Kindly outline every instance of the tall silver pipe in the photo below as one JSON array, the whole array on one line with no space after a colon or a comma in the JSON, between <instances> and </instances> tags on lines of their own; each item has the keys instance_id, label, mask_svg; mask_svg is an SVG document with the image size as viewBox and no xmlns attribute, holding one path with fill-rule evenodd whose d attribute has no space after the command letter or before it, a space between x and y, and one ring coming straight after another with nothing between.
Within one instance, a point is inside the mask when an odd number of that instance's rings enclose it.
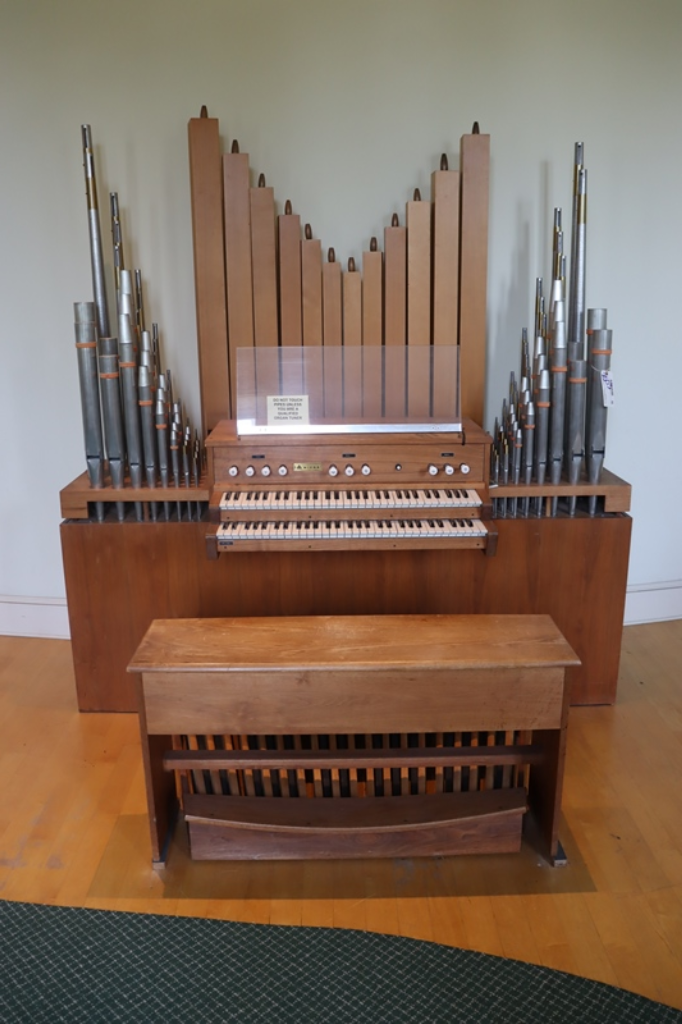
<instances>
[{"instance_id":1,"label":"tall silver pipe","mask_svg":"<svg viewBox=\"0 0 682 1024\"><path fill-rule=\"evenodd\" d=\"M118 196L115 191L110 194L110 208L114 264L114 277L116 294L117 310L119 316L121 312L120 306L121 272L125 267L121 224L119 211Z\"/></svg>"},{"instance_id":2,"label":"tall silver pipe","mask_svg":"<svg viewBox=\"0 0 682 1024\"><path fill-rule=\"evenodd\" d=\"M159 333L159 328L157 323L152 323L151 341L152 343L152 352L154 357L155 371L155 378L158 379L161 374L161 353Z\"/></svg>"},{"instance_id":3,"label":"tall silver pipe","mask_svg":"<svg viewBox=\"0 0 682 1024\"><path fill-rule=\"evenodd\" d=\"M200 483L202 460L201 444L197 430L195 429L194 439L192 453L192 477L195 488L198 488ZM202 512L200 500L197 500L196 505L197 521L200 521Z\"/></svg>"},{"instance_id":4,"label":"tall silver pipe","mask_svg":"<svg viewBox=\"0 0 682 1024\"><path fill-rule=\"evenodd\" d=\"M119 312L119 316L123 315L127 316L136 337L136 311L131 271L121 267L119 278L119 290L118 294Z\"/></svg>"},{"instance_id":5,"label":"tall silver pipe","mask_svg":"<svg viewBox=\"0 0 682 1024\"><path fill-rule=\"evenodd\" d=\"M567 406L568 441L566 452L566 465L568 481L570 485L575 485L579 482L585 455L585 407L587 362L583 360L574 360L569 363ZM575 515L577 497L571 496L569 503L569 515Z\"/></svg>"},{"instance_id":6,"label":"tall silver pipe","mask_svg":"<svg viewBox=\"0 0 682 1024\"><path fill-rule=\"evenodd\" d=\"M565 299L560 299L555 302L549 318L548 329L548 337L550 344L550 352L554 341L555 331L555 326L557 322L561 321L564 325L563 333L565 338Z\"/></svg>"},{"instance_id":7,"label":"tall silver pipe","mask_svg":"<svg viewBox=\"0 0 682 1024\"><path fill-rule=\"evenodd\" d=\"M579 172L583 165L584 153L584 144L577 141L574 145L574 158L572 188L571 239L568 298L569 307L567 337L569 341L573 340L575 332L574 314L572 311L575 306L577 286L577 280L576 276L577 266L576 250L578 235L577 229L578 207L578 182Z\"/></svg>"},{"instance_id":8,"label":"tall silver pipe","mask_svg":"<svg viewBox=\"0 0 682 1024\"><path fill-rule=\"evenodd\" d=\"M506 486L509 482L510 460L508 442L506 436L501 439L500 462L500 475L502 484ZM506 517L508 499L504 496L500 501L500 507L499 512L502 517Z\"/></svg>"},{"instance_id":9,"label":"tall silver pipe","mask_svg":"<svg viewBox=\"0 0 682 1024\"><path fill-rule=\"evenodd\" d=\"M157 444L155 422L155 412L152 382L152 373L149 367L142 362L138 371L138 398L140 410L141 430L143 453L147 487L152 488L156 487L157 471ZM156 520L157 516L156 502L150 502L151 519Z\"/></svg>"},{"instance_id":10,"label":"tall silver pipe","mask_svg":"<svg viewBox=\"0 0 682 1024\"><path fill-rule=\"evenodd\" d=\"M161 378L156 392L155 407L155 425L159 473L162 487L167 488L170 482L169 471L170 467L169 452L169 420L166 393L163 378ZM170 519L170 502L164 501L164 510L166 519Z\"/></svg>"},{"instance_id":11,"label":"tall silver pipe","mask_svg":"<svg viewBox=\"0 0 682 1024\"><path fill-rule=\"evenodd\" d=\"M512 481L515 486L520 483L523 448L523 431L521 427L515 426L512 448ZM515 518L517 514L518 497L514 496L511 500L510 507L511 516Z\"/></svg>"},{"instance_id":12,"label":"tall silver pipe","mask_svg":"<svg viewBox=\"0 0 682 1024\"><path fill-rule=\"evenodd\" d=\"M601 373L610 369L612 346L612 330L605 329L593 329L590 335L590 355L588 367L588 397L586 436L586 463L589 482L594 485L600 482L605 456L607 417L608 409L604 402L601 383ZM588 502L590 516L596 513L597 496L591 495Z\"/></svg>"},{"instance_id":13,"label":"tall silver pipe","mask_svg":"<svg viewBox=\"0 0 682 1024\"><path fill-rule=\"evenodd\" d=\"M102 488L104 483L104 447L102 431L97 356L97 332L95 302L74 302L74 324L78 366L83 428L87 471L91 487L98 489ZM97 518L101 521L104 516L104 506L102 502L95 502Z\"/></svg>"},{"instance_id":14,"label":"tall silver pipe","mask_svg":"<svg viewBox=\"0 0 682 1024\"><path fill-rule=\"evenodd\" d=\"M141 270L136 269L134 273L135 279L135 295L136 317L136 323L138 332L145 330L145 322L144 305Z\"/></svg>"},{"instance_id":15,"label":"tall silver pipe","mask_svg":"<svg viewBox=\"0 0 682 1024\"><path fill-rule=\"evenodd\" d=\"M537 483L541 485L545 483L549 438L550 414L551 405L550 400L551 395L550 374L549 369L543 369L538 376L535 398L536 429L534 463L534 470Z\"/></svg>"},{"instance_id":16,"label":"tall silver pipe","mask_svg":"<svg viewBox=\"0 0 682 1024\"><path fill-rule=\"evenodd\" d=\"M535 309L534 314L534 332L536 335L541 331L542 325L542 318L544 309L543 280L540 276L536 281Z\"/></svg>"},{"instance_id":17,"label":"tall silver pipe","mask_svg":"<svg viewBox=\"0 0 682 1024\"><path fill-rule=\"evenodd\" d=\"M526 485L531 484L533 471L535 436L535 407L532 398L529 393L525 402L522 424L523 438L522 460L523 466L523 478ZM529 508L529 497L523 497L523 514L527 517Z\"/></svg>"},{"instance_id":18,"label":"tall silver pipe","mask_svg":"<svg viewBox=\"0 0 682 1024\"><path fill-rule=\"evenodd\" d=\"M99 337L99 371L105 442L110 473L113 487L118 489L124 487L125 459L125 448L120 389L118 343L116 337ZM124 502L117 502L117 511L119 520L123 520L125 513Z\"/></svg>"},{"instance_id":19,"label":"tall silver pipe","mask_svg":"<svg viewBox=\"0 0 682 1024\"><path fill-rule=\"evenodd\" d=\"M171 420L169 431L169 443L173 483L177 490L180 486L180 463L181 429L175 420ZM179 521L181 518L181 501L176 497L176 510Z\"/></svg>"},{"instance_id":20,"label":"tall silver pipe","mask_svg":"<svg viewBox=\"0 0 682 1024\"><path fill-rule=\"evenodd\" d=\"M589 434L589 429L591 402L591 396L592 376L589 371L592 362L591 353L594 346L593 335L596 330L605 330L608 326L607 322L608 312L606 308L592 308L587 310L586 323L586 358L588 362L588 372L586 406L586 439Z\"/></svg>"},{"instance_id":21,"label":"tall silver pipe","mask_svg":"<svg viewBox=\"0 0 682 1024\"><path fill-rule=\"evenodd\" d=\"M554 338L550 358L551 393L549 453L550 482L554 485L560 484L563 461L565 421L567 370L567 351L564 321L556 320L555 325Z\"/></svg>"},{"instance_id":22,"label":"tall silver pipe","mask_svg":"<svg viewBox=\"0 0 682 1024\"><path fill-rule=\"evenodd\" d=\"M138 393L138 368L136 354L135 338L129 316L122 313L119 317L119 366L123 407L123 413L130 479L132 486L139 489L142 485L142 445L139 400ZM135 507L138 520L143 519L143 507L141 502L137 501Z\"/></svg>"},{"instance_id":23,"label":"tall silver pipe","mask_svg":"<svg viewBox=\"0 0 682 1024\"><path fill-rule=\"evenodd\" d=\"M564 251L564 237L562 227L562 208L555 208L554 214L552 265L552 278L548 314L551 322L554 306L556 302L565 298L564 285L565 262Z\"/></svg>"},{"instance_id":24,"label":"tall silver pipe","mask_svg":"<svg viewBox=\"0 0 682 1024\"><path fill-rule=\"evenodd\" d=\"M587 170L581 166L577 168L577 188L575 198L575 241L572 247L574 264L571 269L571 293L569 301L568 342L569 358L583 359L585 352L584 344L585 334L585 288L586 264L587 193Z\"/></svg>"},{"instance_id":25,"label":"tall silver pipe","mask_svg":"<svg viewBox=\"0 0 682 1024\"><path fill-rule=\"evenodd\" d=\"M187 488L191 487L191 467L192 445L192 436L190 423L188 421L185 426L181 450L184 481ZM192 505L189 499L187 505L188 518L192 520Z\"/></svg>"},{"instance_id":26,"label":"tall silver pipe","mask_svg":"<svg viewBox=\"0 0 682 1024\"><path fill-rule=\"evenodd\" d=\"M87 206L88 215L93 293L97 316L98 333L100 338L108 337L110 333L109 319L104 270L95 170L90 125L81 125Z\"/></svg>"}]
</instances>

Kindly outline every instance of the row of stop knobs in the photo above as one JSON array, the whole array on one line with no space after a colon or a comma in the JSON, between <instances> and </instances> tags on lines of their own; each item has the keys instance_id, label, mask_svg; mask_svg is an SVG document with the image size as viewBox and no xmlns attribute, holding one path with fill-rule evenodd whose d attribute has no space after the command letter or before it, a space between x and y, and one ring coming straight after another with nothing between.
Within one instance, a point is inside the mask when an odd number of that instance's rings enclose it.
<instances>
[{"instance_id":1,"label":"row of stop knobs","mask_svg":"<svg viewBox=\"0 0 682 1024\"><path fill-rule=\"evenodd\" d=\"M442 467L432 463L428 465L427 472L434 477L442 472L447 476L453 476L457 470L463 475L468 475L470 471L470 466L464 462L457 467L448 462ZM330 465L327 472L330 477L335 478L341 473L348 477L353 477L357 471L354 465L348 463L341 470L334 464ZM244 476L251 478L258 474L266 478L272 475L273 471L269 465L265 464L258 471L255 466L250 464L244 469ZM362 464L359 471L362 476L369 476L373 472L369 464ZM227 471L230 477L237 477L240 471L238 466L232 464ZM280 465L276 472L281 477L287 476L289 471L286 465ZM394 467L397 472L401 471L403 466L399 463Z\"/></svg>"}]
</instances>

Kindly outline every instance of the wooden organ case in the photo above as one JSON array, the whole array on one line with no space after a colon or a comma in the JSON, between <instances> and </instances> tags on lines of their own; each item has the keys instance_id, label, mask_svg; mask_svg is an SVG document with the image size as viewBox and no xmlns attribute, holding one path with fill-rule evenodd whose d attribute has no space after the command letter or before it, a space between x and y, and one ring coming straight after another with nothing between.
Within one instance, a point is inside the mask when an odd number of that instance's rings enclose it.
<instances>
[{"instance_id":1,"label":"wooden organ case","mask_svg":"<svg viewBox=\"0 0 682 1024\"><path fill-rule=\"evenodd\" d=\"M489 164L489 137L475 130L461 139L458 171L443 163L432 175L432 199L415 195L385 229L382 247L372 238L358 268L351 260L345 270L287 203L277 215L273 190L262 179L254 183L247 153L221 151L218 121L203 114L188 124L202 423L207 440L207 472L191 494L158 488L92 492L84 475L61 491L61 534L78 703L82 711L135 711L134 685L125 668L153 619L260 616L416 614L550 614L582 662L566 669L572 703L611 703L616 695L630 537L629 486L613 477L597 488L579 487L577 494L599 493L605 501L603 514L491 520L488 458L491 439L481 427L484 403ZM238 348L309 353L399 351L406 361L414 351L457 346L461 384L461 428L445 433L361 434L245 439L236 432L236 365ZM188 496L206 507L203 521L96 520L90 514L93 501L174 501ZM465 536L426 535L410 527L401 534L399 524L437 521L463 522ZM312 538L305 533L329 529L329 523L341 524L341 535ZM262 502L299 501L299 507L263 509ZM236 522L247 537L225 537ZM262 536L266 520L279 535ZM542 493L566 493L565 484ZM379 522L389 533L378 537Z\"/></svg>"}]
</instances>

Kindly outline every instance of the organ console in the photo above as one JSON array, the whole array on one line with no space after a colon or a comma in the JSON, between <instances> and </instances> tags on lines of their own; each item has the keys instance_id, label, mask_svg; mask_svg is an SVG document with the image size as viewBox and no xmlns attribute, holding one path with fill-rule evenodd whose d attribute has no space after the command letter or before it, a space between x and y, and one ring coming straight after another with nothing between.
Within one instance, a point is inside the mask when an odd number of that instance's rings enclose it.
<instances>
[{"instance_id":1,"label":"organ console","mask_svg":"<svg viewBox=\"0 0 682 1024\"><path fill-rule=\"evenodd\" d=\"M490 438L472 423L459 434L389 435L358 434L335 441L328 436L242 438L230 433L230 424L220 424L208 441L209 479L214 481L209 515L220 523L207 542L210 557L229 552L256 550L367 550L437 548L478 548L494 554L496 537L486 483Z\"/></svg>"}]
</instances>

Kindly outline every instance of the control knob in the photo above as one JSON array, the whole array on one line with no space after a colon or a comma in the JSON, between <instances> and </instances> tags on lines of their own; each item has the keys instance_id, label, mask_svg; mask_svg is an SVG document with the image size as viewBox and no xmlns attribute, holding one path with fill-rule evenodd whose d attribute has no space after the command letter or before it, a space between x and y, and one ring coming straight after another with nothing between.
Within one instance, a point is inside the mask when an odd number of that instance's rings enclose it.
<instances>
[{"instance_id":1,"label":"control knob","mask_svg":"<svg viewBox=\"0 0 682 1024\"><path fill-rule=\"evenodd\" d=\"M253 477L255 474L255 468L251 465L250 465L246 467L245 471L245 475L248 477Z\"/></svg>"},{"instance_id":2,"label":"control knob","mask_svg":"<svg viewBox=\"0 0 682 1024\"><path fill-rule=\"evenodd\" d=\"M286 476L288 472L287 467L284 465L280 465L278 469L278 474L281 476Z\"/></svg>"},{"instance_id":3,"label":"control knob","mask_svg":"<svg viewBox=\"0 0 682 1024\"><path fill-rule=\"evenodd\" d=\"M346 476L351 477L355 474L355 470L353 466L349 464L345 466L344 472Z\"/></svg>"},{"instance_id":4,"label":"control knob","mask_svg":"<svg viewBox=\"0 0 682 1024\"><path fill-rule=\"evenodd\" d=\"M334 477L338 475L339 471L336 465L331 465L329 468L328 472L329 476Z\"/></svg>"},{"instance_id":5,"label":"control knob","mask_svg":"<svg viewBox=\"0 0 682 1024\"><path fill-rule=\"evenodd\" d=\"M361 468L361 473L366 476L370 475L371 473L371 468L368 464L363 464Z\"/></svg>"},{"instance_id":6,"label":"control knob","mask_svg":"<svg viewBox=\"0 0 682 1024\"><path fill-rule=\"evenodd\" d=\"M261 474L266 477L269 477L271 474L271 469L269 465L264 465L261 470Z\"/></svg>"},{"instance_id":7,"label":"control knob","mask_svg":"<svg viewBox=\"0 0 682 1024\"><path fill-rule=\"evenodd\" d=\"M460 472L464 475L466 475L470 473L471 469L469 465L465 463L464 463L459 466Z\"/></svg>"},{"instance_id":8,"label":"control knob","mask_svg":"<svg viewBox=\"0 0 682 1024\"><path fill-rule=\"evenodd\" d=\"M428 472L431 476L435 476L439 473L438 467L434 464L430 464L428 467Z\"/></svg>"},{"instance_id":9,"label":"control knob","mask_svg":"<svg viewBox=\"0 0 682 1024\"><path fill-rule=\"evenodd\" d=\"M444 471L446 475L453 475L455 471L453 465L448 463L444 467Z\"/></svg>"},{"instance_id":10,"label":"control knob","mask_svg":"<svg viewBox=\"0 0 682 1024\"><path fill-rule=\"evenodd\" d=\"M231 477L235 477L238 475L239 471L238 467L234 465L233 465L229 467L228 471L228 475Z\"/></svg>"}]
</instances>

